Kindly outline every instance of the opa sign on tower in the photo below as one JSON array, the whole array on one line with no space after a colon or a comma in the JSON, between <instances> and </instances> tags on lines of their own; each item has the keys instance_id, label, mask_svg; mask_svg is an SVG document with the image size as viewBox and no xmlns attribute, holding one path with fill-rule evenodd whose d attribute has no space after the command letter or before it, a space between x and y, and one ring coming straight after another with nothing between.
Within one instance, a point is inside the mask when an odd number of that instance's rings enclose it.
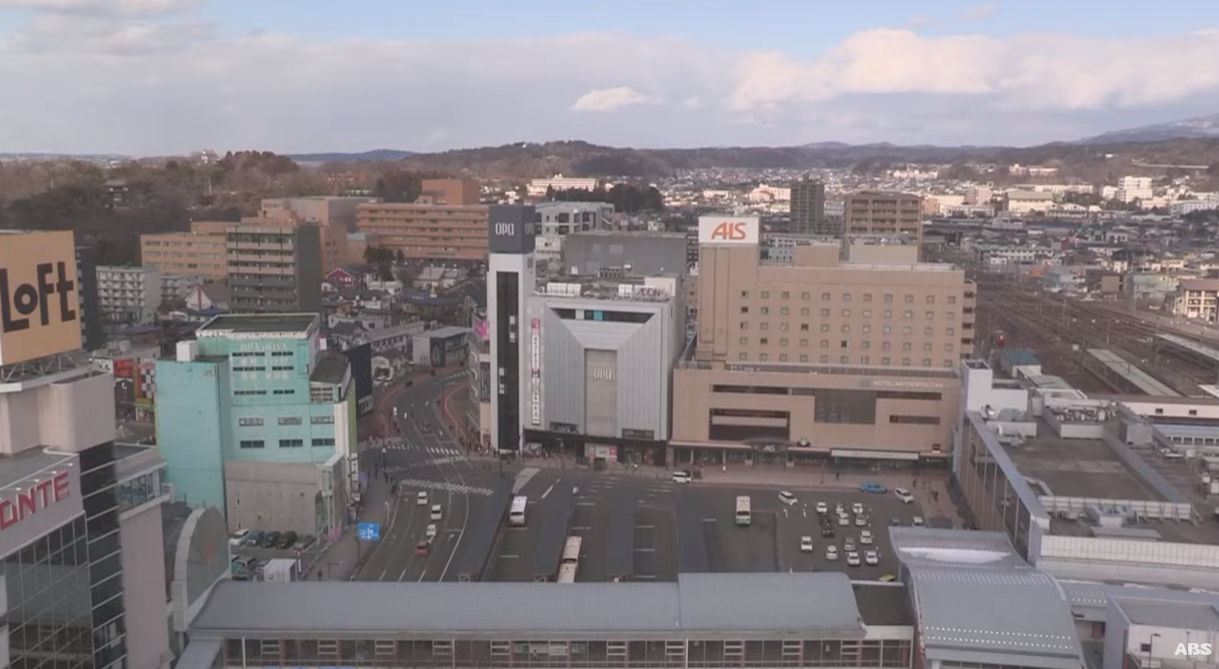
<instances>
[{"instance_id":1,"label":"opa sign on tower","mask_svg":"<svg viewBox=\"0 0 1219 669\"><path fill-rule=\"evenodd\" d=\"M759 219L755 217L719 217L709 216L699 218L699 245L757 245L759 241Z\"/></svg>"},{"instance_id":2,"label":"opa sign on tower","mask_svg":"<svg viewBox=\"0 0 1219 669\"><path fill-rule=\"evenodd\" d=\"M73 232L68 231L0 233L0 365L7 365L80 349L81 339L79 292Z\"/></svg>"}]
</instances>

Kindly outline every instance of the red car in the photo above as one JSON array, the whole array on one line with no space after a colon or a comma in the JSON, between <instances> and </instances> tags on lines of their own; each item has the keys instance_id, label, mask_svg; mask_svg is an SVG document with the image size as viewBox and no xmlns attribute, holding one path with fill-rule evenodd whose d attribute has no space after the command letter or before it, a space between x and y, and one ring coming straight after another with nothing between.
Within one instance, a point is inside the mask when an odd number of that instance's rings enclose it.
<instances>
[{"instance_id":1,"label":"red car","mask_svg":"<svg viewBox=\"0 0 1219 669\"><path fill-rule=\"evenodd\" d=\"M426 556L428 553L429 545L427 541L420 541L416 546L416 554L419 555Z\"/></svg>"}]
</instances>

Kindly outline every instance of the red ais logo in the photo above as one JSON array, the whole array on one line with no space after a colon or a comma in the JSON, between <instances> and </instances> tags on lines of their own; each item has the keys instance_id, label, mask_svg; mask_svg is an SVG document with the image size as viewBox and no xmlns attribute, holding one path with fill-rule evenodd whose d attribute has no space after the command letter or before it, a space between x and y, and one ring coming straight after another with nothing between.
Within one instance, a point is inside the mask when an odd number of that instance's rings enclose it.
<instances>
[{"instance_id":1,"label":"red ais logo","mask_svg":"<svg viewBox=\"0 0 1219 669\"><path fill-rule=\"evenodd\" d=\"M745 222L730 222L719 223L711 232L710 239L718 241L745 241L748 236L747 228Z\"/></svg>"}]
</instances>

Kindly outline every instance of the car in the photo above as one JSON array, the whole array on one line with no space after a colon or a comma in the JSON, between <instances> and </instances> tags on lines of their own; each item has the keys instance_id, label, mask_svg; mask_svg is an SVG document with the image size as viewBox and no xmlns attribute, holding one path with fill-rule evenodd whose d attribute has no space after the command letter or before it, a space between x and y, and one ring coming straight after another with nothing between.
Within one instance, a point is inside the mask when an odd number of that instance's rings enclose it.
<instances>
[{"instance_id":1,"label":"car","mask_svg":"<svg viewBox=\"0 0 1219 669\"><path fill-rule=\"evenodd\" d=\"M689 471L679 470L672 473L672 482L680 484L686 484L691 482L693 477Z\"/></svg>"},{"instance_id":2,"label":"car","mask_svg":"<svg viewBox=\"0 0 1219 669\"><path fill-rule=\"evenodd\" d=\"M429 541L421 541L417 543L415 551L417 555L426 556L428 553L429 545Z\"/></svg>"},{"instance_id":3,"label":"car","mask_svg":"<svg viewBox=\"0 0 1219 669\"><path fill-rule=\"evenodd\" d=\"M262 541L265 535L265 532L261 530L252 530L246 534L242 544L242 546L249 547L257 547Z\"/></svg>"},{"instance_id":4,"label":"car","mask_svg":"<svg viewBox=\"0 0 1219 669\"><path fill-rule=\"evenodd\" d=\"M425 420L421 425L421 431L424 433L428 433L432 430L432 426L430 422Z\"/></svg>"},{"instance_id":5,"label":"car","mask_svg":"<svg viewBox=\"0 0 1219 669\"><path fill-rule=\"evenodd\" d=\"M856 567L861 566L861 562L859 554L856 552L848 552L846 559L848 566Z\"/></svg>"},{"instance_id":6,"label":"car","mask_svg":"<svg viewBox=\"0 0 1219 669\"><path fill-rule=\"evenodd\" d=\"M883 494L887 492L887 488L885 486L873 481L869 481L860 485L859 490L862 492L870 494Z\"/></svg>"},{"instance_id":7,"label":"car","mask_svg":"<svg viewBox=\"0 0 1219 669\"><path fill-rule=\"evenodd\" d=\"M879 564L879 558L878 553L874 550L867 550L864 557L866 564L870 566L875 566Z\"/></svg>"},{"instance_id":8,"label":"car","mask_svg":"<svg viewBox=\"0 0 1219 669\"><path fill-rule=\"evenodd\" d=\"M832 538L835 536L835 532L834 528L832 524L826 524L822 526L821 533L824 538Z\"/></svg>"},{"instance_id":9,"label":"car","mask_svg":"<svg viewBox=\"0 0 1219 669\"><path fill-rule=\"evenodd\" d=\"M802 536L800 542L800 548L801 552L809 553L813 552L814 548L813 543L813 538L810 536Z\"/></svg>"},{"instance_id":10,"label":"car","mask_svg":"<svg viewBox=\"0 0 1219 669\"><path fill-rule=\"evenodd\" d=\"M897 580L896 576L892 574L886 574L877 579L881 582L885 582L888 583L893 582Z\"/></svg>"},{"instance_id":11,"label":"car","mask_svg":"<svg viewBox=\"0 0 1219 669\"><path fill-rule=\"evenodd\" d=\"M895 527L904 525L901 519L895 517L890 519L889 525Z\"/></svg>"},{"instance_id":12,"label":"car","mask_svg":"<svg viewBox=\"0 0 1219 669\"><path fill-rule=\"evenodd\" d=\"M836 513L841 514L845 512L845 505L841 502L837 502L835 505L835 509Z\"/></svg>"},{"instance_id":13,"label":"car","mask_svg":"<svg viewBox=\"0 0 1219 669\"><path fill-rule=\"evenodd\" d=\"M277 531L273 531L265 534L262 539L258 544L258 547L263 548L272 548L277 545L281 537L281 533Z\"/></svg>"},{"instance_id":14,"label":"car","mask_svg":"<svg viewBox=\"0 0 1219 669\"><path fill-rule=\"evenodd\" d=\"M855 517L855 525L858 527L866 527L868 524L868 518L864 515L859 515Z\"/></svg>"},{"instance_id":15,"label":"car","mask_svg":"<svg viewBox=\"0 0 1219 669\"><path fill-rule=\"evenodd\" d=\"M285 550L293 548L296 545L298 537L297 533L293 531L287 531L282 534L277 544L277 548Z\"/></svg>"},{"instance_id":16,"label":"car","mask_svg":"<svg viewBox=\"0 0 1219 669\"><path fill-rule=\"evenodd\" d=\"M894 491L895 496L902 502L909 505L915 501L913 496L909 490L902 488L896 488Z\"/></svg>"},{"instance_id":17,"label":"car","mask_svg":"<svg viewBox=\"0 0 1219 669\"><path fill-rule=\"evenodd\" d=\"M430 516L430 520L434 521L438 521L442 520L443 516L443 510L442 505L436 504L431 507Z\"/></svg>"},{"instance_id":18,"label":"car","mask_svg":"<svg viewBox=\"0 0 1219 669\"><path fill-rule=\"evenodd\" d=\"M239 530L231 535L230 534L229 545L232 547L241 547L252 530L245 528Z\"/></svg>"},{"instance_id":19,"label":"car","mask_svg":"<svg viewBox=\"0 0 1219 669\"><path fill-rule=\"evenodd\" d=\"M856 550L855 540L851 537L847 537L844 541L844 550L848 552L852 552Z\"/></svg>"},{"instance_id":20,"label":"car","mask_svg":"<svg viewBox=\"0 0 1219 669\"><path fill-rule=\"evenodd\" d=\"M827 545L825 555L825 559L829 561L834 561L838 559L839 555L837 547L834 545Z\"/></svg>"},{"instance_id":21,"label":"car","mask_svg":"<svg viewBox=\"0 0 1219 669\"><path fill-rule=\"evenodd\" d=\"M429 496L427 491L421 491L417 493L416 500L416 506L428 506L429 502Z\"/></svg>"},{"instance_id":22,"label":"car","mask_svg":"<svg viewBox=\"0 0 1219 669\"><path fill-rule=\"evenodd\" d=\"M911 525L914 527L921 527L925 526L925 522L923 518L919 516L914 516L911 520Z\"/></svg>"},{"instance_id":23,"label":"car","mask_svg":"<svg viewBox=\"0 0 1219 669\"><path fill-rule=\"evenodd\" d=\"M816 512L823 515L828 513L828 507L827 503L823 501L818 501L815 506Z\"/></svg>"},{"instance_id":24,"label":"car","mask_svg":"<svg viewBox=\"0 0 1219 669\"><path fill-rule=\"evenodd\" d=\"M849 516L845 515L840 515L838 518L838 526L849 526L851 522Z\"/></svg>"},{"instance_id":25,"label":"car","mask_svg":"<svg viewBox=\"0 0 1219 669\"><path fill-rule=\"evenodd\" d=\"M864 507L862 503L857 502L852 504L852 512L857 515L864 513Z\"/></svg>"},{"instance_id":26,"label":"car","mask_svg":"<svg viewBox=\"0 0 1219 669\"><path fill-rule=\"evenodd\" d=\"M797 499L795 495L789 491L780 491L778 494L779 500L784 504L790 506L797 504Z\"/></svg>"},{"instance_id":27,"label":"car","mask_svg":"<svg viewBox=\"0 0 1219 669\"><path fill-rule=\"evenodd\" d=\"M859 540L862 545L873 545L874 541L873 534L868 530L863 530L860 534Z\"/></svg>"},{"instance_id":28,"label":"car","mask_svg":"<svg viewBox=\"0 0 1219 669\"><path fill-rule=\"evenodd\" d=\"M437 525L433 523L428 525L425 532L425 537L428 539L432 539L436 537L438 532L438 528Z\"/></svg>"}]
</instances>

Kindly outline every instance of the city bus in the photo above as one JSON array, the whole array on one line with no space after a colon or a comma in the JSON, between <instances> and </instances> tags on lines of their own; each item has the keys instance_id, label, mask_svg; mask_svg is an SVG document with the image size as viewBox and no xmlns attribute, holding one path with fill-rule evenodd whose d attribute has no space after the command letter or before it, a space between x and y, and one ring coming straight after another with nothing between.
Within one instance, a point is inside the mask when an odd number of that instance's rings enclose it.
<instances>
[{"instance_id":1,"label":"city bus","mask_svg":"<svg viewBox=\"0 0 1219 669\"><path fill-rule=\"evenodd\" d=\"M751 500L749 496L740 496L736 497L735 525L746 526L750 526L752 521L751 504Z\"/></svg>"},{"instance_id":2,"label":"city bus","mask_svg":"<svg viewBox=\"0 0 1219 669\"><path fill-rule=\"evenodd\" d=\"M561 562L557 580L558 583L574 583L578 568L581 546L582 548L582 538L578 536L570 536L567 540L562 555Z\"/></svg>"},{"instance_id":3,"label":"city bus","mask_svg":"<svg viewBox=\"0 0 1219 669\"><path fill-rule=\"evenodd\" d=\"M510 526L521 527L525 525L526 519L527 496L517 496L512 499L508 517Z\"/></svg>"}]
</instances>

